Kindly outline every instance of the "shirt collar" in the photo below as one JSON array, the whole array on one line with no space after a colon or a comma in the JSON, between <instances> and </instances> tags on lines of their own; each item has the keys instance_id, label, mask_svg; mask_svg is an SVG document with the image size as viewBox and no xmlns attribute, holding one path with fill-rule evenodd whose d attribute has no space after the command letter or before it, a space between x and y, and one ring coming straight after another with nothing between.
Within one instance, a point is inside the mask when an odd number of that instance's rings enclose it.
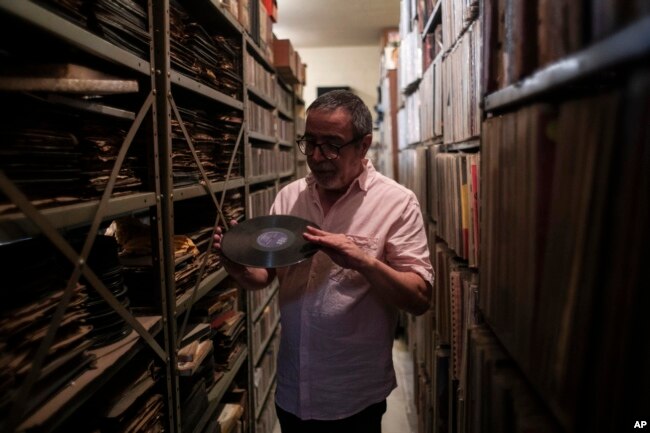
<instances>
[{"instance_id":1,"label":"shirt collar","mask_svg":"<svg viewBox=\"0 0 650 433\"><path fill-rule=\"evenodd\" d=\"M363 166L363 170L353 181L348 189L349 190L353 185L358 184L360 189L364 192L368 190L376 172L376 171L372 163L369 159L363 159L362 162ZM309 186L313 186L316 182L315 178L311 172L304 178Z\"/></svg>"}]
</instances>

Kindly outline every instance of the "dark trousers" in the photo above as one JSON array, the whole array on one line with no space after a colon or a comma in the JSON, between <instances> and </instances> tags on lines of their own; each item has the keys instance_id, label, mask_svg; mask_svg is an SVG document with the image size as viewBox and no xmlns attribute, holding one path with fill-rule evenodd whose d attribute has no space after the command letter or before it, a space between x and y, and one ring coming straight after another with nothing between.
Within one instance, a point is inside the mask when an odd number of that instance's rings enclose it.
<instances>
[{"instance_id":1,"label":"dark trousers","mask_svg":"<svg viewBox=\"0 0 650 433\"><path fill-rule=\"evenodd\" d=\"M280 424L282 433L381 433L381 420L383 415L386 410L386 400L385 400L370 406L358 413L347 418L336 420L303 420L292 414L285 411L276 405L276 411Z\"/></svg>"}]
</instances>

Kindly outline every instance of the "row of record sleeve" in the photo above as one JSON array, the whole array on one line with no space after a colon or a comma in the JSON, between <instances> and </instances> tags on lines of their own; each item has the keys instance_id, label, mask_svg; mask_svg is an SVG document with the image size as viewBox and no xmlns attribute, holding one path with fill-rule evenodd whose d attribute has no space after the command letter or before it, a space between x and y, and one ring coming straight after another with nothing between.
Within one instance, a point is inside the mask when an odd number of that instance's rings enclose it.
<instances>
[{"instance_id":1,"label":"row of record sleeve","mask_svg":"<svg viewBox=\"0 0 650 433\"><path fill-rule=\"evenodd\" d=\"M280 339L279 331L277 329L268 344L264 354L254 369L254 385L253 390L254 394L255 408L263 408L265 403L269 400L273 401L273 394L269 393L270 389L274 384L276 378L277 368L277 361Z\"/></svg>"},{"instance_id":2,"label":"row of record sleeve","mask_svg":"<svg viewBox=\"0 0 650 433\"><path fill-rule=\"evenodd\" d=\"M294 155L293 150L271 149L260 147L251 147L250 170L250 176L271 175L278 173L286 173L294 169Z\"/></svg>"},{"instance_id":3,"label":"row of record sleeve","mask_svg":"<svg viewBox=\"0 0 650 433\"><path fill-rule=\"evenodd\" d=\"M579 2L568 0L540 0L524 2L513 0L487 0L484 8L486 12L484 19L485 66L483 80L486 93L491 93L514 83L530 75L536 71L611 35L640 18L650 16L650 6L647 1L639 0L620 2L613 0L590 0Z\"/></svg>"},{"instance_id":4,"label":"row of record sleeve","mask_svg":"<svg viewBox=\"0 0 650 433\"><path fill-rule=\"evenodd\" d=\"M276 137L276 124L277 118L272 108L268 108L250 100L247 109L248 118L247 119L249 130L269 137Z\"/></svg>"},{"instance_id":5,"label":"row of record sleeve","mask_svg":"<svg viewBox=\"0 0 650 433\"><path fill-rule=\"evenodd\" d=\"M447 144L461 143L479 137L482 117L480 106L481 90L480 86L481 68L481 28L479 20L468 26L467 30L455 44L444 56L439 55L431 62L423 73L416 90L404 96L404 107L400 109L398 115L399 129L404 132L399 135L399 145L400 149L422 142L443 142Z\"/></svg>"},{"instance_id":6,"label":"row of record sleeve","mask_svg":"<svg viewBox=\"0 0 650 433\"><path fill-rule=\"evenodd\" d=\"M648 350L637 352L638 342L648 340L647 314L640 305L649 299L643 281L643 266L638 258L648 239L648 209L645 198L648 194L649 135L642 125L649 123L647 106L650 82L647 68L642 68L611 89L605 89L564 102L534 104L488 120L484 124L482 161L485 177L482 198L481 309L507 350L549 405L565 429L570 432L587 423L595 430L611 431L620 419L631 419L649 404L646 390L650 379L647 368ZM640 399L612 401L610 391L615 389L620 396L639 395Z\"/></svg>"},{"instance_id":7,"label":"row of record sleeve","mask_svg":"<svg viewBox=\"0 0 650 433\"><path fill-rule=\"evenodd\" d=\"M278 96L279 89L279 85L276 81L274 73L257 61L255 57L246 51L244 53L244 57L246 76L246 80L248 84L253 86L262 96L274 102Z\"/></svg>"},{"instance_id":8,"label":"row of record sleeve","mask_svg":"<svg viewBox=\"0 0 650 433\"><path fill-rule=\"evenodd\" d=\"M276 196L276 189L274 185L273 187L269 187L255 191L251 191L249 195L249 203L250 215L253 217L267 215ZM257 294L258 290L252 293Z\"/></svg>"},{"instance_id":9,"label":"row of record sleeve","mask_svg":"<svg viewBox=\"0 0 650 433\"><path fill-rule=\"evenodd\" d=\"M444 50L450 49L467 29L468 25L472 23L478 18L479 10L479 0L441 0L441 16L443 43Z\"/></svg>"},{"instance_id":10,"label":"row of record sleeve","mask_svg":"<svg viewBox=\"0 0 650 433\"><path fill-rule=\"evenodd\" d=\"M418 407L418 425L428 431L440 432L453 430L463 432L531 431L558 432L563 431L554 416L545 404L485 321L479 306L479 300L482 294L477 271L472 269L438 238L435 224L430 224L428 237L432 246L432 262L436 275L432 307L427 313L413 319L409 335L413 335L414 360L417 364L415 394Z\"/></svg>"},{"instance_id":11,"label":"row of record sleeve","mask_svg":"<svg viewBox=\"0 0 650 433\"><path fill-rule=\"evenodd\" d=\"M412 149L405 149L400 152L400 170L401 182L415 193L425 214L428 218L437 223L438 234L460 258L467 261L470 266L476 268L479 262L480 229L481 165L481 156L479 152L440 152L440 145L425 146Z\"/></svg>"}]
</instances>

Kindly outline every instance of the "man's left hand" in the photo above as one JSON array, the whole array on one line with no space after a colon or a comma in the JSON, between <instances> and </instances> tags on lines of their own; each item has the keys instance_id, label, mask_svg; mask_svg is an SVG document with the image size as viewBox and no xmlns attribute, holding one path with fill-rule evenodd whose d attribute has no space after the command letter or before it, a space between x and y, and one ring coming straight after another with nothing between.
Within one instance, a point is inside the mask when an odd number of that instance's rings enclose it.
<instances>
[{"instance_id":1,"label":"man's left hand","mask_svg":"<svg viewBox=\"0 0 650 433\"><path fill-rule=\"evenodd\" d=\"M337 234L324 231L308 225L306 232L302 234L305 239L317 245L339 266L355 270L359 270L369 263L370 258L357 244L344 234Z\"/></svg>"}]
</instances>

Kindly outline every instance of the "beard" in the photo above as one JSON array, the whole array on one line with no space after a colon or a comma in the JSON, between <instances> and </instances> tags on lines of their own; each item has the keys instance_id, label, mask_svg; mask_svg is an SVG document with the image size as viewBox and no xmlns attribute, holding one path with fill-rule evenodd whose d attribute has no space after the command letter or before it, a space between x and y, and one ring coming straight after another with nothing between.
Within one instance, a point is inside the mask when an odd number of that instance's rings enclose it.
<instances>
[{"instance_id":1,"label":"beard","mask_svg":"<svg viewBox=\"0 0 650 433\"><path fill-rule=\"evenodd\" d=\"M347 161L343 159L319 161L315 161L308 158L307 163L318 186L324 190L340 192L346 190L353 181L363 170L363 162L357 163L355 160Z\"/></svg>"},{"instance_id":2,"label":"beard","mask_svg":"<svg viewBox=\"0 0 650 433\"><path fill-rule=\"evenodd\" d=\"M333 190L340 189L344 186L342 180L337 174L337 171L329 169L327 170L313 170L312 168L312 173L315 179L317 184L324 189L329 190Z\"/></svg>"}]
</instances>

